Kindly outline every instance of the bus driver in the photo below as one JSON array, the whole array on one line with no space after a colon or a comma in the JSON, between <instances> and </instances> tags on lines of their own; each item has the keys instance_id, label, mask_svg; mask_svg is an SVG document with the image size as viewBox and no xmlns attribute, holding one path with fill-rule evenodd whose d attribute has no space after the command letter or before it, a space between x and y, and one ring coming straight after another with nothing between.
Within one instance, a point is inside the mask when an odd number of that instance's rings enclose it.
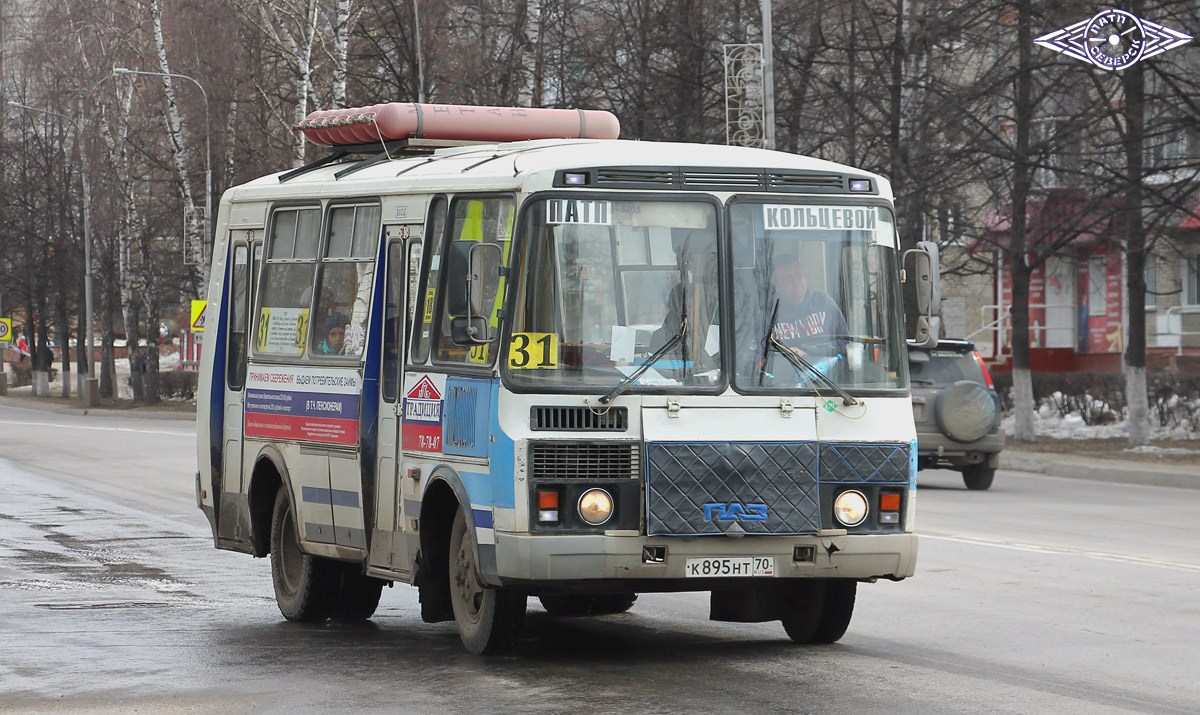
<instances>
[{"instance_id":1,"label":"bus driver","mask_svg":"<svg viewBox=\"0 0 1200 715\"><path fill-rule=\"evenodd\" d=\"M794 256L782 256L777 259L772 282L779 302L773 307L774 319L772 333L775 339L801 357L807 357L814 353L817 357L828 357L844 354L849 330L845 317L835 300L827 293L808 289L805 273Z\"/></svg>"}]
</instances>

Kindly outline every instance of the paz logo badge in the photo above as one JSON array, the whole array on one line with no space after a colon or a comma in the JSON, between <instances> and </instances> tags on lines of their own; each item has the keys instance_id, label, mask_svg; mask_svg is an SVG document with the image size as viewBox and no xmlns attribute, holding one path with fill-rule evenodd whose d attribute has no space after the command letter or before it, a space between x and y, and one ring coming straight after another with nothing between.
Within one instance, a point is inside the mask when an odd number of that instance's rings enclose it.
<instances>
[{"instance_id":1,"label":"paz logo badge","mask_svg":"<svg viewBox=\"0 0 1200 715\"><path fill-rule=\"evenodd\" d=\"M1091 18L1045 35L1035 40L1036 44L1107 70L1120 70L1131 66L1137 62L1186 44L1192 40L1191 36L1156 23L1141 19L1123 10L1112 9L1099 12Z\"/></svg>"}]
</instances>

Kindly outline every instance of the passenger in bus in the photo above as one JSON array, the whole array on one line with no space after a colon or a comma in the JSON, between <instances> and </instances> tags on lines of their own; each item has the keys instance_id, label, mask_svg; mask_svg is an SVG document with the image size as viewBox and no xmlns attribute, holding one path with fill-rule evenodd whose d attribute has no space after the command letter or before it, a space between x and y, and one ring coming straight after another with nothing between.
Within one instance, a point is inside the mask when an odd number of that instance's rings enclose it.
<instances>
[{"instance_id":1,"label":"passenger in bus","mask_svg":"<svg viewBox=\"0 0 1200 715\"><path fill-rule=\"evenodd\" d=\"M843 313L837 303L829 294L808 288L806 275L795 256L776 257L772 283L778 303L772 301L771 306L774 316L772 332L776 340L802 357L830 357L844 354L849 329Z\"/></svg>"},{"instance_id":2,"label":"passenger in bus","mask_svg":"<svg viewBox=\"0 0 1200 715\"><path fill-rule=\"evenodd\" d=\"M346 329L348 321L346 317L338 312L327 317L324 322L325 338L317 347L317 353L328 355L338 355L342 354L345 341Z\"/></svg>"}]
</instances>

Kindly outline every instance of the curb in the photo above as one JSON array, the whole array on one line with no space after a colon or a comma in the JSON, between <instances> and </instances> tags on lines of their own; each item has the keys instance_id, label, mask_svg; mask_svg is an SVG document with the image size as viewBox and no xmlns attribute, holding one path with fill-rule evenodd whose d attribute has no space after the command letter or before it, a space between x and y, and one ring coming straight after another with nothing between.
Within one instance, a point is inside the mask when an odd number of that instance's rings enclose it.
<instances>
[{"instance_id":1,"label":"curb","mask_svg":"<svg viewBox=\"0 0 1200 715\"><path fill-rule=\"evenodd\" d=\"M181 421L195 421L195 412L177 412L134 407L126 409L92 408L85 408L62 404L39 398L2 396L0 400L0 406L47 413L68 414L78 416L121 417Z\"/></svg>"},{"instance_id":2,"label":"curb","mask_svg":"<svg viewBox=\"0 0 1200 715\"><path fill-rule=\"evenodd\" d=\"M1192 465L1163 465L1138 461L1083 458L1056 458L1050 455L1005 451L1000 454L999 469L1082 480L1150 486L1200 489L1200 469Z\"/></svg>"}]
</instances>

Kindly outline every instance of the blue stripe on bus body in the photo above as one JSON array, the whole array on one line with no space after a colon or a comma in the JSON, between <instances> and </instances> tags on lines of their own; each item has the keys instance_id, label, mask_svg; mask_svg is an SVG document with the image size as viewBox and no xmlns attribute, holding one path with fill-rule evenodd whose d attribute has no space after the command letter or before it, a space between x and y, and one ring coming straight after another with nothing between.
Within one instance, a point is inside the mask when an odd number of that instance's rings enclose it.
<instances>
[{"instance_id":1,"label":"blue stripe on bus body","mask_svg":"<svg viewBox=\"0 0 1200 715\"><path fill-rule=\"evenodd\" d=\"M225 481L223 456L224 442L223 426L225 414L226 368L226 337L229 297L229 286L231 271L233 245L230 241L227 245L227 251L224 276L221 282L220 308L217 312L212 338L204 349L213 351L212 369L208 376L210 382L209 411L210 470L212 474L221 476L221 485L212 484L214 506L218 506L220 494Z\"/></svg>"},{"instance_id":2,"label":"blue stripe on bus body","mask_svg":"<svg viewBox=\"0 0 1200 715\"><path fill-rule=\"evenodd\" d=\"M356 508L360 508L359 494L353 491L302 486L302 501L317 504L330 504L334 506L340 506Z\"/></svg>"},{"instance_id":3,"label":"blue stripe on bus body","mask_svg":"<svg viewBox=\"0 0 1200 715\"><path fill-rule=\"evenodd\" d=\"M493 514L491 510L472 509L474 523L477 528L493 528Z\"/></svg>"},{"instance_id":4,"label":"blue stripe on bus body","mask_svg":"<svg viewBox=\"0 0 1200 715\"><path fill-rule=\"evenodd\" d=\"M492 504L498 508L515 508L515 485L514 457L515 443L501 429L498 421L499 393L499 379L492 379L489 424L490 438L489 468L492 484Z\"/></svg>"},{"instance_id":5,"label":"blue stripe on bus body","mask_svg":"<svg viewBox=\"0 0 1200 715\"><path fill-rule=\"evenodd\" d=\"M387 237L386 229L381 225L376 255L372 306L369 312L367 332L368 337L365 350L361 399L359 405L360 490L372 502L364 514L364 521L374 521L378 517L373 513L374 505L377 463L378 418L380 397L379 378L382 359L382 344L385 296Z\"/></svg>"}]
</instances>

